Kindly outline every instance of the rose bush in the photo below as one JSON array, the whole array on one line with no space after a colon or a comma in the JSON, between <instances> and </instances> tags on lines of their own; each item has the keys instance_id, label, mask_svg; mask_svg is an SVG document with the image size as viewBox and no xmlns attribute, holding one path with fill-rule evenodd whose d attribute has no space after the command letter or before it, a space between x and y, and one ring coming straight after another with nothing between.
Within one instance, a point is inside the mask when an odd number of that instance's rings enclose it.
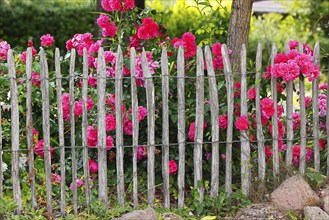
<instances>
[{"instance_id":1,"label":"rose bush","mask_svg":"<svg viewBox=\"0 0 329 220\"><path fill-rule=\"evenodd\" d=\"M98 133L97 124L97 87L98 51L101 46L105 48L106 73L108 80L106 93L106 140L108 159L109 186L114 187L116 183L115 168L115 150L116 108L122 108L124 139L124 145L132 146L132 116L130 86L130 48L134 47L137 51L136 62L136 72L139 99L138 118L140 125L140 137L137 152L140 185L145 188L147 160L147 134L144 129L147 125L147 118L145 82L142 67L141 50L145 49L149 69L155 83L156 135L156 143L161 144L162 116L160 65L168 65L171 74L169 99L170 113L170 143L177 143L177 95L176 80L177 72L176 65L177 49L180 45L184 50L186 80L185 96L186 100L186 150L186 185L193 186L193 148L195 132L195 92L196 52L198 43L193 33L187 32L173 39L168 38L165 27L153 19L149 10L145 10L140 13L134 7L134 1L128 0L102 0L102 6L106 12L100 14L96 21L102 32L102 39L95 39L91 33L78 33L66 42L67 53L62 61L63 87L62 103L65 134L65 145L70 147L70 98L68 92L68 66L72 48L76 49L81 64L83 51L86 47L88 54L88 100L87 104L88 116L87 143L89 148L90 186L97 184L97 175L99 168L97 158ZM310 46L305 44L303 52L297 52L295 41L290 41L290 53L280 53L276 56L274 66L268 66L261 82L261 99L260 103L263 129L266 141L266 155L269 163L273 155L271 147L272 131L271 119L274 114L274 104L278 109L279 141L280 159L284 158L285 150L286 118L282 104L285 99L284 93L286 82L296 80L301 76L306 77L311 81L319 76L319 67L313 63L313 52ZM32 48L33 60L33 72L32 76L33 94L34 145L36 158L37 184L42 188L45 180L43 162L44 151L42 136L42 120L40 119L42 102L40 86L41 80L39 62L40 58L31 41L27 45ZM256 142L255 97L255 76L248 73L248 116L240 116L241 83L237 81L234 85L234 120L235 124L234 140L239 140L240 131L246 130L251 141ZM226 141L227 117L227 99L223 69L223 59L221 51L221 43L217 42L212 45L213 62L216 73L220 107L218 121L221 141ZM51 131L52 179L55 190L59 191L58 183L60 179L58 131L54 76L54 72L50 69L50 101ZM78 65L75 72L75 84L74 117L76 128L76 146L82 146L81 128L82 116L81 65ZM117 49L119 45L123 48L124 63L123 76L128 77L123 79L123 106L115 106L114 81L116 67ZM25 118L25 97L26 85L24 80L25 74L26 52L15 52L21 118ZM9 85L8 78L7 52L12 47L3 40L0 44L0 86L7 89L1 91L3 106L10 103L7 98ZM177 162L179 158L177 146L170 148L169 170L171 177L171 192L177 197L176 180ZM319 102L320 132L325 133L326 97L327 87L322 85L320 89ZM204 127L204 142L211 142L210 100L206 91ZM233 143L233 174L235 183L239 182L240 174L240 143ZM211 178L211 143L203 145L204 157L203 165L205 170L203 178L207 181ZM124 154L125 176L125 184L131 182L132 170L132 147L127 147ZM48 34L39 38L51 65L53 58L53 44L56 39ZM82 147L77 147L78 173L77 185L79 193L83 193L85 181L82 166ZM6 110L3 114L4 140L4 148L10 149L10 113ZM274 103L268 90L271 76L278 78L277 88L279 92L278 103ZM70 150L66 149L66 177L70 190L73 186L71 172L72 160ZM293 150L293 164L298 168L300 152L299 140L295 140ZM299 137L300 118L298 110L293 115L295 137ZM161 174L161 147L156 147L156 172ZM312 127L310 99L306 99L308 130ZM161 63L161 47L167 47L169 64ZM221 158L220 167L224 167L226 146L220 145ZM308 162L312 160L312 140L308 140L307 157ZM26 150L26 132L22 132L21 148ZM251 144L252 156L257 159L256 144ZM27 172L21 172L22 181L28 182ZM6 162L10 167L10 153L4 156ZM224 180L224 169L220 169L220 182ZM321 138L320 145L323 150L327 141ZM156 184L162 184L161 178L156 178ZM24 120L21 120L20 128L25 128ZM8 179L10 175L7 170L4 175ZM97 194L97 189L93 187L93 194ZM45 196L45 191L40 191L41 196ZM209 85L205 82L205 92ZM29 188L24 185L26 193Z\"/></svg>"}]
</instances>

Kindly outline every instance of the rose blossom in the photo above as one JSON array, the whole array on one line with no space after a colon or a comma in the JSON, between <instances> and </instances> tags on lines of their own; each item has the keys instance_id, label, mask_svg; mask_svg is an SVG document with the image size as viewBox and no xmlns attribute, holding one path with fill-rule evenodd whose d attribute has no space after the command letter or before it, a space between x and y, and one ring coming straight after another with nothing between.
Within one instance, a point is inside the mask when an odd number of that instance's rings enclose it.
<instances>
[{"instance_id":1,"label":"rose blossom","mask_svg":"<svg viewBox=\"0 0 329 220\"><path fill-rule=\"evenodd\" d=\"M169 174L175 173L176 172L178 168L177 167L176 161L174 160L170 160L169 163Z\"/></svg>"},{"instance_id":2,"label":"rose blossom","mask_svg":"<svg viewBox=\"0 0 329 220\"><path fill-rule=\"evenodd\" d=\"M44 35L40 38L41 42L41 46L48 47L49 47L55 42L54 37L49 34L45 34L47 35Z\"/></svg>"}]
</instances>

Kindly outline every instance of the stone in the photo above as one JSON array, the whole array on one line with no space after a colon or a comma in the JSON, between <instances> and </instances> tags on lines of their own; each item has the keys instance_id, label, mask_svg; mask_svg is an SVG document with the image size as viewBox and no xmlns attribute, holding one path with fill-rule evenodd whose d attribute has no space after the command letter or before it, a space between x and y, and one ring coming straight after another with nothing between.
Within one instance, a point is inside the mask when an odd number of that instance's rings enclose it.
<instances>
[{"instance_id":1,"label":"stone","mask_svg":"<svg viewBox=\"0 0 329 220\"><path fill-rule=\"evenodd\" d=\"M324 196L322 200L323 200L323 207L325 212L329 214L329 195L325 196Z\"/></svg>"},{"instance_id":2,"label":"stone","mask_svg":"<svg viewBox=\"0 0 329 220\"><path fill-rule=\"evenodd\" d=\"M185 219L180 216L174 213L163 213L162 215L162 219L165 220L183 220Z\"/></svg>"},{"instance_id":3,"label":"stone","mask_svg":"<svg viewBox=\"0 0 329 220\"><path fill-rule=\"evenodd\" d=\"M304 207L304 213L305 219L310 220L329 220L329 215L321 209L319 207L315 206L308 206Z\"/></svg>"},{"instance_id":4,"label":"stone","mask_svg":"<svg viewBox=\"0 0 329 220\"><path fill-rule=\"evenodd\" d=\"M288 211L288 210L297 211L302 211L305 206L315 206L319 205L321 201L317 194L313 191L309 185L303 178L301 175L296 175L291 177L286 180L276 189L271 193L270 198L272 203L281 210Z\"/></svg>"},{"instance_id":5,"label":"stone","mask_svg":"<svg viewBox=\"0 0 329 220\"><path fill-rule=\"evenodd\" d=\"M261 203L259 204L254 204L250 205L245 208L239 210L234 218L234 220L263 220L267 219L286 220L290 220L289 216L286 213L279 210L274 206L271 204L265 203Z\"/></svg>"},{"instance_id":6,"label":"stone","mask_svg":"<svg viewBox=\"0 0 329 220\"><path fill-rule=\"evenodd\" d=\"M125 214L119 218L112 219L115 220L158 220L157 214L153 208L148 208L144 210L138 210L130 212L126 214Z\"/></svg>"}]
</instances>

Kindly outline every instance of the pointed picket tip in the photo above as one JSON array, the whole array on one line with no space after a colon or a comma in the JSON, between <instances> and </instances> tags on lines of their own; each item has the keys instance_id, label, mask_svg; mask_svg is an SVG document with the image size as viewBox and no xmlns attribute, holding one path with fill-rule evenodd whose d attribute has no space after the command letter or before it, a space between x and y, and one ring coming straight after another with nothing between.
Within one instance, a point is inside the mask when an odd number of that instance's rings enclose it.
<instances>
[{"instance_id":1,"label":"pointed picket tip","mask_svg":"<svg viewBox=\"0 0 329 220\"><path fill-rule=\"evenodd\" d=\"M262 43L260 42L258 42L256 56L256 70L257 72L261 72L262 66Z\"/></svg>"},{"instance_id":2,"label":"pointed picket tip","mask_svg":"<svg viewBox=\"0 0 329 220\"><path fill-rule=\"evenodd\" d=\"M145 78L150 78L151 76L150 71L148 65L148 63L145 50L143 46L142 53L142 67L143 73Z\"/></svg>"}]
</instances>

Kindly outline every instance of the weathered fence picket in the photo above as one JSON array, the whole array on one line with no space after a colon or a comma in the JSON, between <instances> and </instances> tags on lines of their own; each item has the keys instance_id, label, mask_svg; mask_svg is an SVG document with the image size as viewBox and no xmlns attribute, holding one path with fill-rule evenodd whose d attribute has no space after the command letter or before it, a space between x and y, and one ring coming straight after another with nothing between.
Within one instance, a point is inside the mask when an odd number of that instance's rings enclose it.
<instances>
[{"instance_id":1,"label":"weathered fence picket","mask_svg":"<svg viewBox=\"0 0 329 220\"><path fill-rule=\"evenodd\" d=\"M123 160L124 154L123 143L123 139L122 112L122 108L119 106L122 106L123 93L122 88L123 63L123 59L121 47L119 46L116 60L115 83L115 90L116 98L115 96L116 110L116 148L117 148L116 152L117 152L116 156L117 178L117 183L118 201L121 206L125 205L124 204L124 179Z\"/></svg>"},{"instance_id":2,"label":"weathered fence picket","mask_svg":"<svg viewBox=\"0 0 329 220\"><path fill-rule=\"evenodd\" d=\"M306 166L306 119L305 100L305 87L304 76L301 74L299 78L299 92L300 112L300 119L301 123L300 134L300 155L299 168L299 172L303 175L305 174ZM303 52L303 44L299 42L298 48L299 52Z\"/></svg>"},{"instance_id":3,"label":"weathered fence picket","mask_svg":"<svg viewBox=\"0 0 329 220\"><path fill-rule=\"evenodd\" d=\"M251 164L250 157L250 146L248 134L248 130L240 130L241 152L241 187L244 194L248 196L250 191L251 177L250 162ZM241 116L244 116L248 118L247 93L247 64L246 66L247 58L247 53L245 45L243 43L241 51Z\"/></svg>"},{"instance_id":4,"label":"weathered fence picket","mask_svg":"<svg viewBox=\"0 0 329 220\"><path fill-rule=\"evenodd\" d=\"M178 50L177 61L177 84L178 106L178 124L177 122L178 129L177 140L178 138L179 155L178 178L178 207L183 209L184 203L185 178L185 141L186 137L185 132L185 82L184 75L185 77L184 49L180 46Z\"/></svg>"},{"instance_id":5,"label":"weathered fence picket","mask_svg":"<svg viewBox=\"0 0 329 220\"><path fill-rule=\"evenodd\" d=\"M12 181L13 187L14 201L17 205L16 214L20 214L22 209L21 194L20 182L19 173L19 151L19 117L18 100L18 96L16 80L15 61L14 63L13 51L10 49L8 52L8 70L10 79L11 113L11 139L12 161Z\"/></svg>"},{"instance_id":6,"label":"weathered fence picket","mask_svg":"<svg viewBox=\"0 0 329 220\"><path fill-rule=\"evenodd\" d=\"M86 48L84 48L83 53L83 74L82 95L82 105L83 109L82 118L82 136L83 156L83 166L85 181L85 185L86 203L87 208L90 204L91 199L90 184L89 159L88 153L87 128L88 121L87 114L87 107L88 87L88 56Z\"/></svg>"},{"instance_id":7,"label":"weathered fence picket","mask_svg":"<svg viewBox=\"0 0 329 220\"><path fill-rule=\"evenodd\" d=\"M221 49L222 49L223 62L224 66L224 71L226 84L227 94L227 129L226 150L226 157L225 162L226 160L225 169L225 189L228 194L232 193L232 152L233 130L233 120L234 100L233 85L234 81L233 76L231 64L229 59L227 45L223 44Z\"/></svg>"},{"instance_id":8,"label":"weathered fence picket","mask_svg":"<svg viewBox=\"0 0 329 220\"><path fill-rule=\"evenodd\" d=\"M75 77L74 72L75 74L75 63L76 53L75 49L72 49L71 51L69 75L69 87L70 107L70 142L71 146L72 166L72 173L73 191L73 209L76 214L78 206L77 202L77 167L76 154L75 133L75 116L74 112L75 106L74 81Z\"/></svg>"},{"instance_id":9,"label":"weathered fence picket","mask_svg":"<svg viewBox=\"0 0 329 220\"><path fill-rule=\"evenodd\" d=\"M312 100L313 120L313 136L314 156L314 166L315 170L319 172L320 170L320 160L319 139L319 115L318 98L318 94L319 80L320 79L316 78L312 80ZM319 43L316 43L314 48L314 52L313 56L314 58L314 63L319 65L320 63L320 52Z\"/></svg>"},{"instance_id":10,"label":"weathered fence picket","mask_svg":"<svg viewBox=\"0 0 329 220\"><path fill-rule=\"evenodd\" d=\"M212 55L209 46L206 46L205 51L206 66L207 68L209 88L209 96L211 112L211 121L212 143L212 147L211 170L211 190L210 195L217 198L219 189L219 142L219 127L218 120L219 112L218 95L216 77L213 65L212 59Z\"/></svg>"},{"instance_id":11,"label":"weathered fence picket","mask_svg":"<svg viewBox=\"0 0 329 220\"><path fill-rule=\"evenodd\" d=\"M138 207L138 188L137 169L137 153L138 147L139 131L138 110L138 98L137 94L136 75L135 71L136 67L136 53L135 48L131 48L130 55L131 82L131 89L132 111L132 115L133 137L133 193L134 207Z\"/></svg>"},{"instance_id":12,"label":"weathered fence picket","mask_svg":"<svg viewBox=\"0 0 329 220\"><path fill-rule=\"evenodd\" d=\"M286 113L287 117L286 122L287 128L286 155L286 165L287 169L290 169L291 168L292 160L292 151L294 135L293 128L293 81L290 80L290 81L286 83ZM285 53L288 53L290 50L289 46L287 43L285 46Z\"/></svg>"},{"instance_id":13,"label":"weathered fence picket","mask_svg":"<svg viewBox=\"0 0 329 220\"><path fill-rule=\"evenodd\" d=\"M35 184L35 180L34 159L33 134L32 108L32 50L30 47L27 49L26 66L26 78L27 76L26 85L26 123L27 143L28 155L29 161L28 159L29 169L29 177L31 193L31 198L32 208L37 209L36 191Z\"/></svg>"},{"instance_id":14,"label":"weathered fence picket","mask_svg":"<svg viewBox=\"0 0 329 220\"><path fill-rule=\"evenodd\" d=\"M98 56L97 82L97 107L98 113L97 117L98 129L98 163L101 168L98 172L99 186L99 200L105 205L107 205L108 201L107 178L107 161L106 138L106 114L105 109L106 87L106 67L104 53L104 49L99 47Z\"/></svg>"},{"instance_id":15,"label":"weathered fence picket","mask_svg":"<svg viewBox=\"0 0 329 220\"><path fill-rule=\"evenodd\" d=\"M327 92L326 96L327 94L326 103L326 127L329 128L329 89L328 90L327 88ZM327 139L326 137L327 145L327 152L329 152L329 129L327 129L326 131ZM329 157L327 157L327 171L326 175L328 179L329 176ZM328 68L328 72L327 75L329 79L329 69ZM329 88L329 80L328 80L327 84L328 88Z\"/></svg>"},{"instance_id":16,"label":"weathered fence picket","mask_svg":"<svg viewBox=\"0 0 329 220\"><path fill-rule=\"evenodd\" d=\"M166 208L170 208L170 203L169 180L169 107L168 103L169 99L169 76L168 61L167 52L166 48L163 48L162 53L161 60L162 82L162 105L163 107L162 120L162 167L163 181L164 207Z\"/></svg>"},{"instance_id":17,"label":"weathered fence picket","mask_svg":"<svg viewBox=\"0 0 329 220\"><path fill-rule=\"evenodd\" d=\"M265 154L264 142L265 144L263 130L261 118L260 97L260 84L262 76L262 71L261 73L262 65L262 44L258 43L257 49L256 60L256 72L255 87L255 91L256 95L255 99L256 107L255 105L256 111L256 116L257 136L258 158L258 176L263 185L265 178L266 167Z\"/></svg>"},{"instance_id":18,"label":"weathered fence picket","mask_svg":"<svg viewBox=\"0 0 329 220\"><path fill-rule=\"evenodd\" d=\"M196 77L197 75L196 82L196 113L195 122L194 151L193 156L194 154L194 187L199 190L200 197L199 199L201 203L203 201L204 193L202 171L202 161L203 141L204 119L204 62L202 49L199 47L197 47L197 66Z\"/></svg>"},{"instance_id":19,"label":"weathered fence picket","mask_svg":"<svg viewBox=\"0 0 329 220\"><path fill-rule=\"evenodd\" d=\"M271 77L271 97L273 101L274 105L274 114L272 117L272 136L273 140L272 144L273 156L273 175L275 182L275 184L277 184L279 180L279 160L278 139L278 125L277 96L277 79L272 76ZM275 44L273 43L272 47L271 58L271 64L273 67L274 63L274 60L277 53L277 49Z\"/></svg>"},{"instance_id":20,"label":"weathered fence picket","mask_svg":"<svg viewBox=\"0 0 329 220\"><path fill-rule=\"evenodd\" d=\"M42 48L40 51L40 69L42 97L42 126L43 130L44 150L44 157L45 173L46 179L47 201L47 210L49 215L51 216L53 211L52 202L52 193L51 176L52 178L51 169L51 163L50 140L50 120L49 97L49 85L48 64L47 59L45 53Z\"/></svg>"},{"instance_id":21,"label":"weathered fence picket","mask_svg":"<svg viewBox=\"0 0 329 220\"><path fill-rule=\"evenodd\" d=\"M62 101L62 77L61 70L60 57L60 53L58 48L56 48L55 55L55 61L56 83L56 89L57 103L58 125L59 144L60 150L60 164L61 168L60 172L61 176L61 199L60 204L61 216L64 216L66 213L66 185L65 164L65 155L64 128L63 114Z\"/></svg>"},{"instance_id":22,"label":"weathered fence picket","mask_svg":"<svg viewBox=\"0 0 329 220\"><path fill-rule=\"evenodd\" d=\"M147 161L148 185L147 183L148 193L148 202L151 207L155 206L154 205L155 193L155 92L153 79L149 69L145 51L143 47L142 58L142 66L143 72L145 79L146 88L147 108L147 127L148 125L147 134L148 132L147 139L147 152L148 156Z\"/></svg>"}]
</instances>

